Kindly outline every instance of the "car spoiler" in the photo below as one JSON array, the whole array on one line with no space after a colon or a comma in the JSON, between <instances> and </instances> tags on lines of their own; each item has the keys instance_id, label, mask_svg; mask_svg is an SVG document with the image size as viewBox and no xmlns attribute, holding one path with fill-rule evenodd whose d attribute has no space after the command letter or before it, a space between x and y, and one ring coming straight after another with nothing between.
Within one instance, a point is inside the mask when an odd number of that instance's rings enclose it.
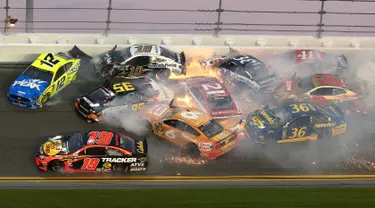
<instances>
[{"instance_id":1,"label":"car spoiler","mask_svg":"<svg viewBox=\"0 0 375 208\"><path fill-rule=\"evenodd\" d=\"M66 53L69 54L71 57L78 58L86 57L92 59L92 57L88 55L80 49L75 45L71 50Z\"/></svg>"}]
</instances>

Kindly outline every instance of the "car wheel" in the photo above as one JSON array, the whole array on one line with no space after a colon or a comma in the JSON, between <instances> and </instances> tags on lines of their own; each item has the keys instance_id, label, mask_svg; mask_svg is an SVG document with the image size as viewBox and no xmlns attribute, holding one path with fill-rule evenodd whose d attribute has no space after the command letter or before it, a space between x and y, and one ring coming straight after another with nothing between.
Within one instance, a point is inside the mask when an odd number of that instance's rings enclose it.
<instances>
[{"instance_id":1,"label":"car wheel","mask_svg":"<svg viewBox=\"0 0 375 208\"><path fill-rule=\"evenodd\" d=\"M48 166L49 166L49 169L55 172L63 172L65 167L64 163L62 161L58 160L54 160L50 162Z\"/></svg>"},{"instance_id":2,"label":"car wheel","mask_svg":"<svg viewBox=\"0 0 375 208\"><path fill-rule=\"evenodd\" d=\"M189 155L195 157L199 157L201 154L199 149L197 145L193 143L189 143L187 146L187 151Z\"/></svg>"},{"instance_id":3,"label":"car wheel","mask_svg":"<svg viewBox=\"0 0 375 208\"><path fill-rule=\"evenodd\" d=\"M160 69L156 74L157 78L162 81L167 81L169 78L171 74L171 71L168 69Z\"/></svg>"},{"instance_id":4,"label":"car wheel","mask_svg":"<svg viewBox=\"0 0 375 208\"><path fill-rule=\"evenodd\" d=\"M323 129L322 129L318 135L318 140L322 140L323 139L327 140L330 139L332 134L330 129L326 128L325 128Z\"/></svg>"},{"instance_id":5,"label":"car wheel","mask_svg":"<svg viewBox=\"0 0 375 208\"><path fill-rule=\"evenodd\" d=\"M50 98L50 93L47 93L47 94L43 96L41 100L41 104L44 105Z\"/></svg>"},{"instance_id":6,"label":"car wheel","mask_svg":"<svg viewBox=\"0 0 375 208\"><path fill-rule=\"evenodd\" d=\"M123 164L115 164L112 169L114 173L123 173L128 171L128 168Z\"/></svg>"}]
</instances>

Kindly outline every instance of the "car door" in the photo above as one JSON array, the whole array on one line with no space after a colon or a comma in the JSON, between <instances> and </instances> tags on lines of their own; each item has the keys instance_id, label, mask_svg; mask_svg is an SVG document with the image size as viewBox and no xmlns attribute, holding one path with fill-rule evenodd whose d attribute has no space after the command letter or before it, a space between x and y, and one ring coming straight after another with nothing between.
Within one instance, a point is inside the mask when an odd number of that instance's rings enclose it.
<instances>
[{"instance_id":1,"label":"car door","mask_svg":"<svg viewBox=\"0 0 375 208\"><path fill-rule=\"evenodd\" d=\"M186 123L175 119L168 119L170 120L165 120L164 119L162 129L163 127L163 132L161 136L167 140L179 146L183 147L186 143L183 137L184 132L180 129L184 129L182 128L186 127Z\"/></svg>"},{"instance_id":2,"label":"car door","mask_svg":"<svg viewBox=\"0 0 375 208\"><path fill-rule=\"evenodd\" d=\"M141 76L144 72L144 69L147 69L150 62L150 57L148 56L136 56L126 62L126 65L129 65L129 67L125 76L130 77L134 76L137 77Z\"/></svg>"},{"instance_id":3,"label":"car door","mask_svg":"<svg viewBox=\"0 0 375 208\"><path fill-rule=\"evenodd\" d=\"M313 134L314 132L312 129L312 121L310 116L301 116L286 124L283 128L284 135L280 141L277 143L288 143L305 141L309 140L313 140L314 136L316 138Z\"/></svg>"},{"instance_id":4,"label":"car door","mask_svg":"<svg viewBox=\"0 0 375 208\"><path fill-rule=\"evenodd\" d=\"M66 68L63 66L57 70L57 71L55 75L53 83L55 87L54 87L52 95L60 91L66 84L68 82L67 77L65 71L66 73Z\"/></svg>"},{"instance_id":5,"label":"car door","mask_svg":"<svg viewBox=\"0 0 375 208\"><path fill-rule=\"evenodd\" d=\"M62 66L65 68L65 72L67 72L74 71L69 69L73 68L73 63L71 62L69 62L64 65ZM67 84L71 83L71 82L73 78L74 73L67 73L66 78L67 76L66 81L65 83Z\"/></svg>"},{"instance_id":6,"label":"car door","mask_svg":"<svg viewBox=\"0 0 375 208\"><path fill-rule=\"evenodd\" d=\"M322 86L324 87L319 87L314 89L307 93L313 99L318 99L323 98L329 101L336 99L337 99L337 96L334 96L333 93L334 88L332 87L328 87Z\"/></svg>"},{"instance_id":7,"label":"car door","mask_svg":"<svg viewBox=\"0 0 375 208\"><path fill-rule=\"evenodd\" d=\"M78 159L74 161L73 160L72 167L78 172L94 172L96 171L103 166L103 163L101 159L102 158L106 156L106 149L105 147L95 146L87 146L89 147L82 148L78 153Z\"/></svg>"}]
</instances>

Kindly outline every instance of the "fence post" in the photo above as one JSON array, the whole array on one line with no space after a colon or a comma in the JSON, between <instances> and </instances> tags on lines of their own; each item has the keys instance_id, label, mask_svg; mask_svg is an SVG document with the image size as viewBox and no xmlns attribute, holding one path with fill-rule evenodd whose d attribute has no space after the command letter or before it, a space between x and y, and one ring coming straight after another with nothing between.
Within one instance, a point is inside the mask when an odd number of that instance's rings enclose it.
<instances>
[{"instance_id":1,"label":"fence post","mask_svg":"<svg viewBox=\"0 0 375 208\"><path fill-rule=\"evenodd\" d=\"M219 0L219 6L217 10L216 10L218 13L217 21L216 23L216 27L214 31L215 31L214 33L214 37L218 37L219 35L217 34L221 31L221 27L220 25L222 24L221 19L221 14L224 10L222 8L222 0Z\"/></svg>"},{"instance_id":2,"label":"fence post","mask_svg":"<svg viewBox=\"0 0 375 208\"><path fill-rule=\"evenodd\" d=\"M327 12L325 11L324 10L324 2L327 0L320 0L321 2L321 8L319 12L318 12L320 15L320 20L318 26L317 24L318 28L317 33L317 38L320 39L322 38L322 31L323 33L324 29L322 29L324 25L323 22L323 15Z\"/></svg>"},{"instance_id":3,"label":"fence post","mask_svg":"<svg viewBox=\"0 0 375 208\"><path fill-rule=\"evenodd\" d=\"M6 0L5 11L4 27L4 35L7 35L8 22L9 10L9 0Z\"/></svg>"},{"instance_id":4,"label":"fence post","mask_svg":"<svg viewBox=\"0 0 375 208\"><path fill-rule=\"evenodd\" d=\"M112 0L109 0L108 6L107 9L108 10L107 15L106 25L105 32L105 36L108 36L108 33L110 29L111 16L112 4Z\"/></svg>"},{"instance_id":5,"label":"fence post","mask_svg":"<svg viewBox=\"0 0 375 208\"><path fill-rule=\"evenodd\" d=\"M25 27L26 33L33 32L33 16L34 0L26 0L26 23Z\"/></svg>"}]
</instances>

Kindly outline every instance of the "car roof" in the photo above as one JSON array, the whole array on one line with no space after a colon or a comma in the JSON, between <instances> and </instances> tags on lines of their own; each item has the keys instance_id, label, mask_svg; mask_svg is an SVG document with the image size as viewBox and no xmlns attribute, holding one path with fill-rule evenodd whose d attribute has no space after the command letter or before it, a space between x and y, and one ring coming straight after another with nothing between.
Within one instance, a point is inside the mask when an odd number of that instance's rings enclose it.
<instances>
[{"instance_id":1,"label":"car roof","mask_svg":"<svg viewBox=\"0 0 375 208\"><path fill-rule=\"evenodd\" d=\"M347 86L345 84L345 79L337 75L329 74L316 74L312 76L312 81L315 87L324 86L330 86L343 87Z\"/></svg>"},{"instance_id":2,"label":"car roof","mask_svg":"<svg viewBox=\"0 0 375 208\"><path fill-rule=\"evenodd\" d=\"M51 72L55 73L57 70L67 62L67 59L64 58L53 53L44 53L40 55L31 65L39 69L40 69ZM47 64L43 64L42 61L45 60L49 60L48 56L52 56L53 58L53 60L58 60L59 62L51 67Z\"/></svg>"},{"instance_id":3,"label":"car roof","mask_svg":"<svg viewBox=\"0 0 375 208\"><path fill-rule=\"evenodd\" d=\"M206 114L195 108L177 108L175 109L174 110L174 114L171 118L180 120L184 121L188 124L194 127L197 127L213 119L210 115Z\"/></svg>"},{"instance_id":4,"label":"car roof","mask_svg":"<svg viewBox=\"0 0 375 208\"><path fill-rule=\"evenodd\" d=\"M288 114L291 119L292 120L299 117L306 115L315 115L324 114L321 109L321 107L315 104L307 102L300 102L286 101L288 102L283 102L279 107L279 109L281 109L288 113ZM300 111L296 113L292 113L294 105L296 105L298 106L302 104L303 105L307 105L310 109L309 105L315 108L316 110L314 111L310 110L306 112L305 112L301 110Z\"/></svg>"},{"instance_id":5,"label":"car roof","mask_svg":"<svg viewBox=\"0 0 375 208\"><path fill-rule=\"evenodd\" d=\"M140 54L144 54L146 53L160 55L162 50L160 46L156 44L135 44L129 47L129 51L131 55L131 56L135 56Z\"/></svg>"}]
</instances>

